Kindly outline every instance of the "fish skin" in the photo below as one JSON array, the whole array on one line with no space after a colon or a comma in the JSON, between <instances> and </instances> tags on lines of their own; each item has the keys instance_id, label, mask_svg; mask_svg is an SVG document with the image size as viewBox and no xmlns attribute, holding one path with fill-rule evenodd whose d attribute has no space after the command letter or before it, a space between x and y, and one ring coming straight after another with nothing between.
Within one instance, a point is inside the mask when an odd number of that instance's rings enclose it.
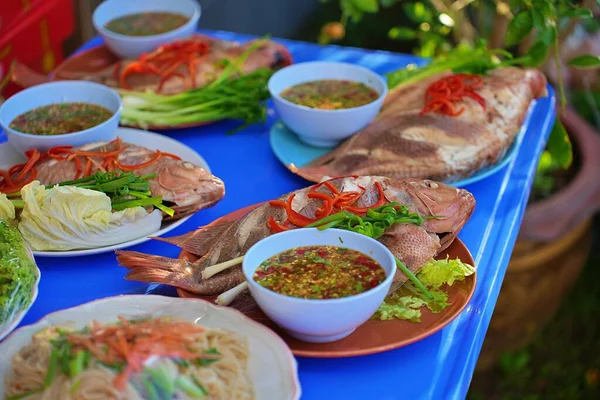
<instances>
[{"instance_id":1,"label":"fish skin","mask_svg":"<svg viewBox=\"0 0 600 400\"><path fill-rule=\"evenodd\" d=\"M304 167L289 166L291 171L312 182L318 182L330 176L361 175L377 175L400 179L408 178L437 180L450 182L468 177L482 168L495 164L505 155L520 130L531 101L546 94L546 80L543 74L536 70L507 67L493 70L483 78L483 85L477 92L487 101L485 110L473 99L467 98L459 105L466 109L460 116L452 117L433 113L419 114L424 105L425 90L430 83L448 74L442 73L421 81L399 87L390 91L378 116L372 123L327 154L313 161Z\"/></svg>"},{"instance_id":2,"label":"fish skin","mask_svg":"<svg viewBox=\"0 0 600 400\"><path fill-rule=\"evenodd\" d=\"M117 251L117 261L129 270L126 279L160 283L178 287L197 294L211 296L220 294L243 282L244 278L240 266L232 267L206 280L202 279L201 275L205 268L243 255L258 241L272 234L265 225L271 215L277 222L285 219L285 210L265 203L227 226L210 225L187 235L162 240L178 245L194 242L196 247L185 246L187 250L201 258L194 262L182 259L172 259L126 251ZM366 188L366 193L373 193L375 182L382 184L387 202L397 201L406 205L411 212L418 212L424 216L438 215L443 218L426 220L422 226L400 225L393 227L380 240L415 273L428 261L450 245L471 215L475 206L475 198L467 191L429 180L396 180L383 177L366 176L355 178L351 177L339 178L330 181L343 192L357 189L359 185ZM308 217L314 217L314 203L319 201L307 197L309 187L295 191L293 209ZM396 288L406 281L405 275L399 272L395 279ZM378 196L367 195L366 206L373 204L378 200ZM290 194L286 194L278 200L287 200ZM206 233L206 240L200 239ZM217 231L216 236L210 231Z\"/></svg>"},{"instance_id":3,"label":"fish skin","mask_svg":"<svg viewBox=\"0 0 600 400\"><path fill-rule=\"evenodd\" d=\"M153 196L162 196L164 201L174 203L175 216L166 219L178 219L202 209L210 207L217 203L225 194L224 183L218 178L202 168L194 165L189 162L166 157L162 157L153 164L135 171L136 175L157 174L156 178L150 179L150 190ZM41 184L48 185L75 179L77 174L75 160L59 160L47 158L36 164L37 178ZM118 158L119 162L124 165L138 165L153 159L156 152L147 148L123 142L123 149ZM97 142L82 146L78 149L89 151L100 152L107 152L115 149L115 144L111 142ZM92 173L99 171L103 159L99 157L91 157L93 162ZM80 156L81 164L85 169L86 159Z\"/></svg>"},{"instance_id":4,"label":"fish skin","mask_svg":"<svg viewBox=\"0 0 600 400\"><path fill-rule=\"evenodd\" d=\"M216 65L224 59L232 61L253 45L256 40L250 41L240 45L236 42L224 41L204 35L196 35L191 38L209 44L210 51L201 62L197 64L196 81L196 87L204 86L216 78L221 70ZM240 68L245 74L261 68L277 69L292 64L292 56L285 46L267 39L264 44L251 53ZM79 79L94 81L112 87L121 88L120 79L116 79L125 68L136 60L123 60L96 73L83 75ZM160 83L160 77L148 74L130 75L127 81L133 91L157 91ZM180 78L176 77L166 80L161 91L164 95L176 94L190 89ZM182 66L175 70L188 76L187 68Z\"/></svg>"}]
</instances>

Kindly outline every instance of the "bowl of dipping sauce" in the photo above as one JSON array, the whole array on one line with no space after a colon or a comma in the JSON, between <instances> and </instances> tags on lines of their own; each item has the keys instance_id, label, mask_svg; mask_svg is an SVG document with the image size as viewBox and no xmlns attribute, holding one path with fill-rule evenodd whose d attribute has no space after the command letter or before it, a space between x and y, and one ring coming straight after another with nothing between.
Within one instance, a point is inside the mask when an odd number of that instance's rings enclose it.
<instances>
[{"instance_id":1,"label":"bowl of dipping sauce","mask_svg":"<svg viewBox=\"0 0 600 400\"><path fill-rule=\"evenodd\" d=\"M143 53L151 52L162 45L191 36L196 31L201 12L201 8L197 1L193 0L105 0L95 10L92 17L94 26L103 38L106 45L110 50L122 58L135 59Z\"/></svg>"},{"instance_id":2,"label":"bowl of dipping sauce","mask_svg":"<svg viewBox=\"0 0 600 400\"><path fill-rule=\"evenodd\" d=\"M387 83L382 76L364 67L352 64L339 62L307 62L291 65L278 71L269 80L268 87L278 114L283 121L304 143L317 147L334 147L341 141L351 136L369 124L378 113L388 92Z\"/></svg>"},{"instance_id":3,"label":"bowl of dipping sauce","mask_svg":"<svg viewBox=\"0 0 600 400\"><path fill-rule=\"evenodd\" d=\"M101 141L110 141L116 138L122 106L121 98L116 91L104 85L85 81L62 81L38 85L17 93L4 102L0 108L0 125L7 136L8 142L18 151L22 153L31 148L44 151L57 146L79 146L89 143Z\"/></svg>"},{"instance_id":4,"label":"bowl of dipping sauce","mask_svg":"<svg viewBox=\"0 0 600 400\"><path fill-rule=\"evenodd\" d=\"M265 314L290 335L300 340L318 343L332 342L346 337L374 314L387 295L396 271L395 257L382 243L363 235L349 231L334 229L319 230L315 228L303 228L275 234L258 242L246 253L242 268L252 296Z\"/></svg>"}]
</instances>

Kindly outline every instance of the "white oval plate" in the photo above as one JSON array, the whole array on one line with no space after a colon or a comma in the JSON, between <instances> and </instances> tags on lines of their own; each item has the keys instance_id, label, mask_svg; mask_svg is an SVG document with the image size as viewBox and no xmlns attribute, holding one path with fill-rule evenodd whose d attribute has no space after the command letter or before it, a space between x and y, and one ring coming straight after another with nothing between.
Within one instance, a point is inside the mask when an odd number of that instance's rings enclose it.
<instances>
[{"instance_id":1,"label":"white oval plate","mask_svg":"<svg viewBox=\"0 0 600 400\"><path fill-rule=\"evenodd\" d=\"M33 255L30 249L28 248L31 258L34 262L36 269L37 274L37 278L32 289L30 305L13 316L13 318L8 321L4 325L0 325L0 341L15 329L25 316L26 314L33 305L38 295L38 290L39 284L41 277L41 272L38 267L36 263Z\"/></svg>"},{"instance_id":2,"label":"white oval plate","mask_svg":"<svg viewBox=\"0 0 600 400\"><path fill-rule=\"evenodd\" d=\"M180 157L185 161L188 161L210 172L210 169L206 161L193 149L182 143L166 136L155 133L137 129L118 127L118 135L123 141L148 148L152 150L160 149L162 151L174 154ZM103 253L129 247L151 240L148 236L109 246L90 249L86 249L65 251L33 251L34 256L55 257L64 257L83 256ZM20 162L24 162L24 158L19 154L7 143L2 143L0 146L0 169L5 168ZM191 215L178 220L163 223L160 230L152 234L152 236L161 236L176 228L188 220Z\"/></svg>"},{"instance_id":3,"label":"white oval plate","mask_svg":"<svg viewBox=\"0 0 600 400\"><path fill-rule=\"evenodd\" d=\"M120 315L129 318L149 316L173 316L204 325L232 330L237 332L248 338L250 349L249 369L256 399L296 400L300 398L301 391L297 373L297 363L287 345L271 330L230 308L216 306L206 301L175 298L153 295L124 295L99 300L50 314L35 324L20 328L10 335L0 346L0 377L6 376L9 372L12 358L21 348L30 342L33 334L51 325L69 325L76 329L82 328L94 319L102 323L114 323ZM4 392L4 380L0 378L0 397Z\"/></svg>"}]
</instances>

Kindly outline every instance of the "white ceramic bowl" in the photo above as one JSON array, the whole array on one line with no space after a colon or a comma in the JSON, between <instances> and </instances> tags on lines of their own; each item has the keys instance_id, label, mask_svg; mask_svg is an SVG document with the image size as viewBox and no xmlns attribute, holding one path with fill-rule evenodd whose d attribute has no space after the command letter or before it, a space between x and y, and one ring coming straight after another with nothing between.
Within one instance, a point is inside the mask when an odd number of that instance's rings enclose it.
<instances>
[{"instance_id":1,"label":"white ceramic bowl","mask_svg":"<svg viewBox=\"0 0 600 400\"><path fill-rule=\"evenodd\" d=\"M369 124L377 115L388 92L387 82L382 76L364 67L352 64L339 62L319 62L296 63L278 71L269 79L268 86L275 107L281 119L292 131L296 133L301 141L316 147L334 147L341 141L349 137ZM287 88L305 82L325 79L348 80L362 83L372 88L379 93L379 97L374 101L365 105L348 109L332 110L317 109L295 104L282 98L280 94Z\"/></svg>"},{"instance_id":2,"label":"white ceramic bowl","mask_svg":"<svg viewBox=\"0 0 600 400\"><path fill-rule=\"evenodd\" d=\"M196 31L201 12L200 4L195 0L106 0L97 7L93 14L93 23L95 28L99 32L108 48L120 57L132 59L138 57L143 53L151 52L162 45L191 36ZM160 34L148 36L130 36L116 33L105 29L105 25L114 19L139 12L169 12L181 14L190 17L189 21L183 25L171 31Z\"/></svg>"},{"instance_id":3,"label":"white ceramic bowl","mask_svg":"<svg viewBox=\"0 0 600 400\"><path fill-rule=\"evenodd\" d=\"M371 317L386 297L396 271L395 259L392 253L381 243L366 236L345 230L331 229L320 231L315 228L293 230L270 236L258 242L246 253L243 263L243 272L248 283L251 294L266 315L293 337L308 342L322 343L336 341L349 335L359 326ZM363 293L338 299L304 299L283 295L265 288L254 281L253 276L255 271L262 262L277 254L295 247L307 246L326 245L341 246L359 251L373 258L384 268L387 277L380 285Z\"/></svg>"},{"instance_id":4,"label":"white ceramic bowl","mask_svg":"<svg viewBox=\"0 0 600 400\"><path fill-rule=\"evenodd\" d=\"M115 139L122 108L121 98L117 92L104 85L85 81L61 81L34 86L16 94L3 103L0 109L0 124L7 137L8 142L18 151L22 153L31 148L36 148L41 151L45 151L52 147L69 145L78 146L98 141L110 141ZM67 134L43 136L19 132L9 127L10 123L18 116L35 108L65 102L82 102L94 104L104 107L113 113L112 117L97 126L81 131Z\"/></svg>"}]
</instances>

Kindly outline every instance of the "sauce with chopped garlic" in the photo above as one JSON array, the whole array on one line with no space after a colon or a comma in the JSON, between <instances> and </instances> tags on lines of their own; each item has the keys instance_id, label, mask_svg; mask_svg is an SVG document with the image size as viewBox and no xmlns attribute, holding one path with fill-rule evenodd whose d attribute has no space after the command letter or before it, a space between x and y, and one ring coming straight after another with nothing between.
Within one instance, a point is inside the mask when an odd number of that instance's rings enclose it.
<instances>
[{"instance_id":1,"label":"sauce with chopped garlic","mask_svg":"<svg viewBox=\"0 0 600 400\"><path fill-rule=\"evenodd\" d=\"M370 103L377 99L379 96L378 92L363 83L346 80L316 80L295 85L281 92L281 97L293 103L307 107L328 110L345 109L357 107Z\"/></svg>"},{"instance_id":2,"label":"sauce with chopped garlic","mask_svg":"<svg viewBox=\"0 0 600 400\"><path fill-rule=\"evenodd\" d=\"M261 263L255 272L253 279L263 287L287 296L311 299L330 299L347 297L367 291L381 284L386 279L386 273L379 263L372 258L358 251L339 246L310 246L294 248L278 254Z\"/></svg>"},{"instance_id":3,"label":"sauce with chopped garlic","mask_svg":"<svg viewBox=\"0 0 600 400\"><path fill-rule=\"evenodd\" d=\"M104 107L94 104L78 102L61 103L44 106L33 109L16 117L10 124L11 128L23 133L38 135L59 135L77 132L91 128L104 122L111 118L113 113Z\"/></svg>"},{"instance_id":4,"label":"sauce with chopped garlic","mask_svg":"<svg viewBox=\"0 0 600 400\"><path fill-rule=\"evenodd\" d=\"M181 14L169 12L141 12L123 16L112 20L104 26L108 30L120 34L131 36L148 36L160 34L168 32L178 28L182 26L188 22L190 18Z\"/></svg>"}]
</instances>

